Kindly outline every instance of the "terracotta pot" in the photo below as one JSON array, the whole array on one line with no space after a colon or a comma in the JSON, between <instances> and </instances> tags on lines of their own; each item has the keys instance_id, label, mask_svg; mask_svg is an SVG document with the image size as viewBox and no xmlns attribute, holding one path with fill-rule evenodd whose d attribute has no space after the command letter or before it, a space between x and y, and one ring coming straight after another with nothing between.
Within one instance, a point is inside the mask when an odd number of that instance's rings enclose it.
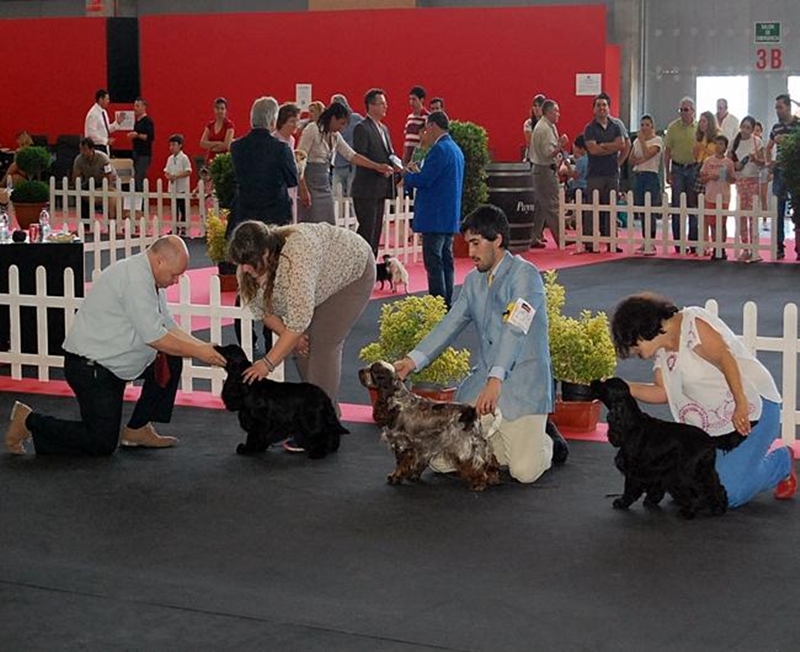
<instances>
[{"instance_id":1,"label":"terracotta pot","mask_svg":"<svg viewBox=\"0 0 800 652\"><path fill-rule=\"evenodd\" d=\"M221 292L238 292L238 283L236 275L229 275L219 275L220 282Z\"/></svg>"},{"instance_id":2,"label":"terracotta pot","mask_svg":"<svg viewBox=\"0 0 800 652\"><path fill-rule=\"evenodd\" d=\"M560 429L570 432L593 432L597 426L601 410L601 404L599 400L585 401L563 401L558 397L555 402L555 411L550 416L551 421Z\"/></svg>"},{"instance_id":3,"label":"terracotta pot","mask_svg":"<svg viewBox=\"0 0 800 652\"><path fill-rule=\"evenodd\" d=\"M14 203L14 214L19 228L26 231L31 224L35 224L39 222L39 216L42 210L48 206L48 202L39 202L35 203Z\"/></svg>"}]
</instances>

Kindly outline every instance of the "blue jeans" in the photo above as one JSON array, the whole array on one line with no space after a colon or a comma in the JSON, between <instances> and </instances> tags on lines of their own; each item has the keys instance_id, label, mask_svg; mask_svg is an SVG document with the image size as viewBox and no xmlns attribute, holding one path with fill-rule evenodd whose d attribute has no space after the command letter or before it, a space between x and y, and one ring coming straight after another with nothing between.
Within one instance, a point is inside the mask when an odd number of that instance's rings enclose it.
<instances>
[{"instance_id":1,"label":"blue jeans","mask_svg":"<svg viewBox=\"0 0 800 652\"><path fill-rule=\"evenodd\" d=\"M785 220L787 205L790 194L786 186L780 168L775 168L773 175L773 194L777 199L777 251L781 254L785 249L784 243L785 239ZM794 216L795 212L793 208L793 221L797 230L797 222ZM796 241L795 250L800 253L797 242Z\"/></svg>"},{"instance_id":2,"label":"blue jeans","mask_svg":"<svg viewBox=\"0 0 800 652\"><path fill-rule=\"evenodd\" d=\"M690 208L697 208L698 195L694 190L697 172L696 166L692 164L680 166L673 164L672 168L671 207L679 207L682 192L686 194L686 206ZM698 225L697 214L689 215L688 232L688 239L695 242L698 238ZM680 214L673 214L671 218L672 234L676 241L680 239Z\"/></svg>"},{"instance_id":3,"label":"blue jeans","mask_svg":"<svg viewBox=\"0 0 800 652\"><path fill-rule=\"evenodd\" d=\"M716 469L727 492L730 507L737 507L746 503L760 492L774 488L782 480L788 476L791 470L791 458L787 448L780 448L768 453L767 452L780 430L780 404L762 398L763 406L760 419L747 438L736 448L729 452L717 451Z\"/></svg>"},{"instance_id":4,"label":"blue jeans","mask_svg":"<svg viewBox=\"0 0 800 652\"><path fill-rule=\"evenodd\" d=\"M657 172L648 172L634 172L634 203L638 206L644 206L645 202L646 193L650 193L650 202L651 206L657 206L661 204L662 200L662 192L660 179ZM651 238L656 238L657 222L657 216L651 214L650 233ZM636 217L641 219L641 226L643 238L645 235L645 213L637 213Z\"/></svg>"},{"instance_id":5,"label":"blue jeans","mask_svg":"<svg viewBox=\"0 0 800 652\"><path fill-rule=\"evenodd\" d=\"M453 243L453 234L429 233L422 233L423 260L427 275L429 294L443 297L448 309L452 306L454 274Z\"/></svg>"}]
</instances>

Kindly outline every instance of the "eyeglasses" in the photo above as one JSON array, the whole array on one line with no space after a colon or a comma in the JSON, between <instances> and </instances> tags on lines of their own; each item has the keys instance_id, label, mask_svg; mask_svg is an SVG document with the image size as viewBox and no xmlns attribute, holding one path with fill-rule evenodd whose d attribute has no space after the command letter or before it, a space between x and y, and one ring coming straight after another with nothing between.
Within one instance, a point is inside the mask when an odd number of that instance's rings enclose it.
<instances>
[{"instance_id":1,"label":"eyeglasses","mask_svg":"<svg viewBox=\"0 0 800 652\"><path fill-rule=\"evenodd\" d=\"M693 111L693 109L691 108L683 107L679 109L679 113L688 113Z\"/></svg>"}]
</instances>

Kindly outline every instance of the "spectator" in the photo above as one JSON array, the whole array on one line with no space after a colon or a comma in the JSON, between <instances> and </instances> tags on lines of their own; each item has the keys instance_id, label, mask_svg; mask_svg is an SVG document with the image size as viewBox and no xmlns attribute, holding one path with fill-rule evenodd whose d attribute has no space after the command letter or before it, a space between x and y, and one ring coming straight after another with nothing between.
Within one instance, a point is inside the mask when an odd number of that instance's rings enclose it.
<instances>
[{"instance_id":1,"label":"spectator","mask_svg":"<svg viewBox=\"0 0 800 652\"><path fill-rule=\"evenodd\" d=\"M429 107L429 112L440 111L445 111L445 104L443 98L439 97L435 97L430 100Z\"/></svg>"},{"instance_id":2,"label":"spectator","mask_svg":"<svg viewBox=\"0 0 800 652\"><path fill-rule=\"evenodd\" d=\"M405 187L416 189L413 226L415 232L422 234L423 259L428 281L428 290L431 295L444 297L448 310L452 304L454 269L453 250L453 235L458 232L461 218L461 201L464 172L464 157L459 147L449 135L449 120L444 112L438 111L427 115L425 126L421 134L421 144L427 151L422 168L411 162L404 176Z\"/></svg>"},{"instance_id":3,"label":"spectator","mask_svg":"<svg viewBox=\"0 0 800 652\"><path fill-rule=\"evenodd\" d=\"M651 207L661 205L662 189L660 175L660 167L663 156L663 142L661 137L656 134L653 120L650 115L644 114L640 121L640 129L636 139L633 144L630 161L633 166L634 176L634 205L639 206L645 206L646 195L649 194ZM650 240L655 239L657 227L657 216L651 213L649 217L650 223L649 236ZM636 252L645 255L652 255L656 253L654 244L646 242ZM638 213L637 218L641 220L642 237L647 241L645 213Z\"/></svg>"},{"instance_id":4,"label":"spectator","mask_svg":"<svg viewBox=\"0 0 800 652\"><path fill-rule=\"evenodd\" d=\"M773 194L777 199L777 258L782 260L785 256L785 220L787 208L790 199L794 200L786 184L780 167L777 163L777 152L780 148L781 142L790 134L800 128L800 118L792 116L791 99L787 93L776 96L775 109L778 120L771 129L766 152L766 159L773 174ZM793 206L793 220L795 227L795 243L796 259L800 261L800 231L798 227L796 210ZM774 156L772 150L776 150Z\"/></svg>"},{"instance_id":5,"label":"spectator","mask_svg":"<svg viewBox=\"0 0 800 652\"><path fill-rule=\"evenodd\" d=\"M698 199L695 189L698 167L695 161L694 149L696 142L697 124L694 119L695 112L694 101L688 97L684 97L679 104L679 118L669 124L664 140L665 150L665 165L667 180L671 187L671 205L675 208L681 207L681 195L685 196L685 205L689 208L696 208ZM681 237L681 215L675 212L671 217L672 237L677 244ZM697 242L698 233L697 214L690 214L688 218L688 239ZM680 253L681 247L675 243L675 251Z\"/></svg>"},{"instance_id":6,"label":"spectator","mask_svg":"<svg viewBox=\"0 0 800 652\"><path fill-rule=\"evenodd\" d=\"M4 188L9 185L14 185L18 182L27 179L25 172L20 169L16 162L16 154L22 149L33 145L33 141L28 132L23 130L16 135L16 139L17 148L14 154L14 158L0 182L0 186Z\"/></svg>"},{"instance_id":7,"label":"spectator","mask_svg":"<svg viewBox=\"0 0 800 652\"><path fill-rule=\"evenodd\" d=\"M172 134L169 139L169 149L170 153L164 171L165 175L168 180L168 188L170 195L177 197L176 204L177 216L182 223L187 224L186 203L186 197L190 191L190 179L192 168L188 156L182 151L184 140L183 136L179 134Z\"/></svg>"},{"instance_id":8,"label":"spectator","mask_svg":"<svg viewBox=\"0 0 800 652\"><path fill-rule=\"evenodd\" d=\"M722 208L725 212L729 208L730 198L730 187L734 180L734 165L730 158L726 157L729 144L726 136L720 133L714 137L715 154L705 159L700 169L699 175L705 186L704 209L712 211L717 208ZM717 228L719 227L719 241L723 243L722 251L718 254L716 246L710 255L712 260L725 259L724 243L727 239L727 231L726 227L727 215L723 212L719 217L714 213L707 213L705 217L707 226L710 232L710 242L717 242ZM743 252L740 260L750 262L750 257Z\"/></svg>"},{"instance_id":9,"label":"spectator","mask_svg":"<svg viewBox=\"0 0 800 652\"><path fill-rule=\"evenodd\" d=\"M234 137L235 127L232 121L227 118L228 103L225 97L219 97L214 100L214 108L215 118L206 124L201 137L200 148L206 151L205 163L208 167L217 155L228 152Z\"/></svg>"},{"instance_id":10,"label":"spectator","mask_svg":"<svg viewBox=\"0 0 800 652\"><path fill-rule=\"evenodd\" d=\"M382 122L387 112L388 104L383 89L372 88L365 94L366 117L356 128L354 134L354 150L372 162L379 164L375 170L362 167L357 169L352 189L354 207L359 224L358 232L371 246L373 254L377 255L383 223L384 205L385 200L394 196L395 190L394 180L392 176L392 164L397 172L402 169L396 165L401 162L394 153L388 129Z\"/></svg>"},{"instance_id":11,"label":"spectator","mask_svg":"<svg viewBox=\"0 0 800 652\"><path fill-rule=\"evenodd\" d=\"M754 134L756 122L752 116L745 116L741 122L739 130L730 147L730 156L733 161L736 174L736 183L738 203L738 209L745 211L754 211L754 198L759 196L760 190L760 177L761 171L764 167L764 148L760 137ZM750 243L753 239L758 237L758 220L756 215L746 215L739 218L739 230L741 242ZM761 260L756 251L749 249L744 249L739 257L746 262L756 262Z\"/></svg>"},{"instance_id":12,"label":"spectator","mask_svg":"<svg viewBox=\"0 0 800 652\"><path fill-rule=\"evenodd\" d=\"M275 130L272 132L272 136L283 142L287 145L294 155L296 145L295 134L297 130L299 118L301 112L299 107L295 104L291 103L284 103L279 107ZM288 187L288 192L292 206L292 221L297 223L297 187ZM298 169L298 180L301 175Z\"/></svg>"},{"instance_id":13,"label":"spectator","mask_svg":"<svg viewBox=\"0 0 800 652\"><path fill-rule=\"evenodd\" d=\"M152 155L152 146L155 136L154 123L147 113L147 102L140 97L134 103L134 114L136 118L133 131L127 133L127 137L132 140L132 152L134 168L134 182L136 191L143 191L143 181L147 176L148 169L151 163Z\"/></svg>"},{"instance_id":14,"label":"spectator","mask_svg":"<svg viewBox=\"0 0 800 652\"><path fill-rule=\"evenodd\" d=\"M95 95L95 102L86 115L84 127L84 137L92 140L95 150L110 155L110 145L114 143L111 134L121 129L123 117L121 112L114 122L110 122L106 110L110 103L109 93L104 89L99 89Z\"/></svg>"},{"instance_id":15,"label":"spectator","mask_svg":"<svg viewBox=\"0 0 800 652\"><path fill-rule=\"evenodd\" d=\"M542 106L546 98L543 94L536 94L532 101L530 116L523 124L523 135L525 146L524 145L523 162L530 162L529 152L530 150L530 142L533 130L536 124L542 115Z\"/></svg>"},{"instance_id":16,"label":"spectator","mask_svg":"<svg viewBox=\"0 0 800 652\"><path fill-rule=\"evenodd\" d=\"M80 178L80 188L87 191L90 187L90 180L94 178L95 188L99 191L94 197L95 208L103 206L103 196L101 191L103 179L108 180L109 184L116 180L116 174L108 156L104 152L96 151L93 141L89 138L83 138L80 143L80 152L73 164L72 182L77 185ZM88 198L82 197L81 202L82 211L84 216L92 215ZM116 219L116 202L108 201L108 219Z\"/></svg>"},{"instance_id":17,"label":"spectator","mask_svg":"<svg viewBox=\"0 0 800 652\"><path fill-rule=\"evenodd\" d=\"M342 156L336 152L333 159L333 196L350 197L352 185L355 174L355 166ZM340 132L341 136L348 145L352 148L354 144L354 133L356 125L360 123L363 118L360 114L352 110L345 96L340 94L334 94L331 99L331 103L338 102L344 105L350 112L349 120L346 125Z\"/></svg>"},{"instance_id":18,"label":"spectator","mask_svg":"<svg viewBox=\"0 0 800 652\"><path fill-rule=\"evenodd\" d=\"M409 102L411 109L411 113L407 116L404 131L404 145L402 161L404 168L410 161L415 160L415 152L420 146L420 133L425 125L425 119L429 112L424 107L424 102L426 95L425 89L420 86L413 86L409 93Z\"/></svg>"},{"instance_id":19,"label":"spectator","mask_svg":"<svg viewBox=\"0 0 800 652\"><path fill-rule=\"evenodd\" d=\"M728 112L728 101L724 98L719 98L716 104L716 120L720 130L728 139L731 144L739 132L739 120L732 114Z\"/></svg>"}]
</instances>

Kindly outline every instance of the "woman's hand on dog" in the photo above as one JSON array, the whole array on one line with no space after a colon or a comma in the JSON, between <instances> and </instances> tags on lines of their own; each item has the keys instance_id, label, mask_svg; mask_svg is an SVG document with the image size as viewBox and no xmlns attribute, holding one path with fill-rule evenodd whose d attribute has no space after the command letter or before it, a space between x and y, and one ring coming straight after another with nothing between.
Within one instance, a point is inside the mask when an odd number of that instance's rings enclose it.
<instances>
[{"instance_id":1,"label":"woman's hand on dog","mask_svg":"<svg viewBox=\"0 0 800 652\"><path fill-rule=\"evenodd\" d=\"M405 357L392 363L398 376L401 380L405 380L408 375L413 372L416 366L412 359L408 357Z\"/></svg>"},{"instance_id":2,"label":"woman's hand on dog","mask_svg":"<svg viewBox=\"0 0 800 652\"><path fill-rule=\"evenodd\" d=\"M732 423L736 431L743 436L749 435L751 430L751 425L749 417L749 406L745 403L741 405L737 403L732 418Z\"/></svg>"},{"instance_id":3,"label":"woman's hand on dog","mask_svg":"<svg viewBox=\"0 0 800 652\"><path fill-rule=\"evenodd\" d=\"M499 378L491 377L488 380L484 388L476 399L475 406L479 415L494 414L497 407L497 405L502 388L502 382Z\"/></svg>"},{"instance_id":4,"label":"woman's hand on dog","mask_svg":"<svg viewBox=\"0 0 800 652\"><path fill-rule=\"evenodd\" d=\"M242 378L245 383L249 385L256 381L266 379L269 375L270 371L266 361L260 359L242 373Z\"/></svg>"}]
</instances>

